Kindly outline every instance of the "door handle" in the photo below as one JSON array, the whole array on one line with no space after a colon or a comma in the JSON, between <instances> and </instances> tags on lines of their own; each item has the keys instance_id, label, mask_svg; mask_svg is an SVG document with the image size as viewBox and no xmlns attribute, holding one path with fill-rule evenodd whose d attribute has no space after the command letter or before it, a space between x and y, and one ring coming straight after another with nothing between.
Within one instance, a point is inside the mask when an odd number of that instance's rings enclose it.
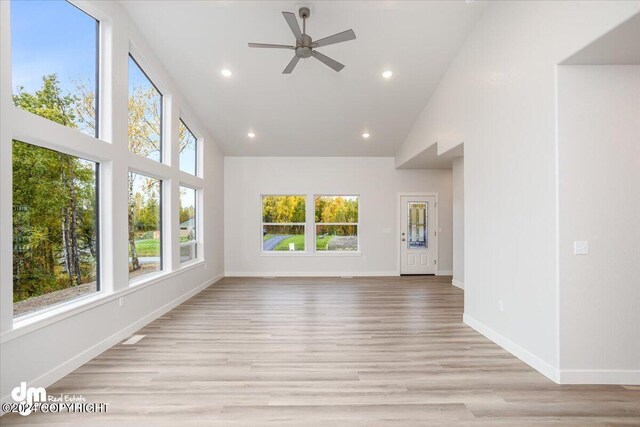
<instances>
[{"instance_id":1,"label":"door handle","mask_svg":"<svg viewBox=\"0 0 640 427\"><path fill-rule=\"evenodd\" d=\"M403 241L405 241L405 238L400 239Z\"/></svg>"}]
</instances>

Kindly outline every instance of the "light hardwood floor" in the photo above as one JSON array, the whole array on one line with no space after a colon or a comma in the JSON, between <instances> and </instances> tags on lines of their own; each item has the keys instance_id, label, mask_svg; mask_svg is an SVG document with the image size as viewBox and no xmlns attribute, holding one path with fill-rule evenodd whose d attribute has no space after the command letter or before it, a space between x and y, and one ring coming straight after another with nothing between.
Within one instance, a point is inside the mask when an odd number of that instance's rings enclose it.
<instances>
[{"instance_id":1,"label":"light hardwood floor","mask_svg":"<svg viewBox=\"0 0 640 427\"><path fill-rule=\"evenodd\" d=\"M147 336L133 346L118 344L46 390L50 393L82 394L90 401L111 403L108 414L33 414L27 417L11 414L0 418L1 425L94 426L323 426L547 426L640 425L640 387L604 386L558 386L462 323L463 292L450 284L450 278L404 277L398 278L314 279L265 279L225 278L138 332Z\"/></svg>"}]
</instances>

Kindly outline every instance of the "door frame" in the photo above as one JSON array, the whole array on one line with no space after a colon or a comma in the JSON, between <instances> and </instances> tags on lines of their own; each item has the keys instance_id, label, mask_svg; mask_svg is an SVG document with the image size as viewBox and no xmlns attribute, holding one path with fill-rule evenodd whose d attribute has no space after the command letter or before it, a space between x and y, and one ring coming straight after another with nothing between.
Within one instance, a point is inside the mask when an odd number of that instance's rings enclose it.
<instances>
[{"instance_id":1,"label":"door frame","mask_svg":"<svg viewBox=\"0 0 640 427\"><path fill-rule=\"evenodd\" d=\"M434 197L436 205L435 214L435 224L436 230L435 237L435 255L436 263L434 271L435 276L439 276L439 255L438 250L439 246L438 243L440 235L439 230L439 201L438 192L397 192L397 215L396 222L398 226L398 233L402 228L402 197ZM397 276L401 276L402 254L402 250L399 238L396 245L397 253L397 266L396 270Z\"/></svg>"}]
</instances>

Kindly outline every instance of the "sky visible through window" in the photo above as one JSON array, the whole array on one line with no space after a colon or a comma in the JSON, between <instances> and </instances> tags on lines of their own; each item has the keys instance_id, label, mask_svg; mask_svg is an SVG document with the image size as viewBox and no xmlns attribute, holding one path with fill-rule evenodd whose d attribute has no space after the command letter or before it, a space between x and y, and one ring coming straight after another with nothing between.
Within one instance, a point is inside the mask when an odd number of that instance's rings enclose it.
<instances>
[{"instance_id":1,"label":"sky visible through window","mask_svg":"<svg viewBox=\"0 0 640 427\"><path fill-rule=\"evenodd\" d=\"M138 64L134 60L130 55L129 60L129 89L130 93L137 89L141 88L146 90L151 89L159 93L153 84L145 74Z\"/></svg>"},{"instance_id":2,"label":"sky visible through window","mask_svg":"<svg viewBox=\"0 0 640 427\"><path fill-rule=\"evenodd\" d=\"M56 73L61 87L64 93L75 93L76 81L83 81L88 87L95 88L95 83L97 43L96 36L97 21L79 9L64 0L29 0L13 0L10 5L11 11L12 59L13 63L12 84L14 95L17 91L17 87L23 86L26 92L34 92L42 87L42 76Z\"/></svg>"},{"instance_id":3,"label":"sky visible through window","mask_svg":"<svg viewBox=\"0 0 640 427\"><path fill-rule=\"evenodd\" d=\"M180 170L193 175L196 175L197 169L197 139L184 123L181 119L179 132L180 138L180 148L179 146L180 156L179 160L180 166Z\"/></svg>"}]
</instances>

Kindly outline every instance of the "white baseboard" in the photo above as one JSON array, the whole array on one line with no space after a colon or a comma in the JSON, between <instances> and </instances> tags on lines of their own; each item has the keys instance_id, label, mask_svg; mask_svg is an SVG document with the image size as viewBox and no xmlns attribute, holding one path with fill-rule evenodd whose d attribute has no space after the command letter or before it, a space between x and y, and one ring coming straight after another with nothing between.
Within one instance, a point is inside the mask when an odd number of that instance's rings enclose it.
<instances>
[{"instance_id":1,"label":"white baseboard","mask_svg":"<svg viewBox=\"0 0 640 427\"><path fill-rule=\"evenodd\" d=\"M463 316L463 322L510 353L553 381L559 384L559 372L557 368L515 343L465 313Z\"/></svg>"},{"instance_id":2,"label":"white baseboard","mask_svg":"<svg viewBox=\"0 0 640 427\"><path fill-rule=\"evenodd\" d=\"M345 272L331 271L321 271L311 272L307 271L303 272L278 272L271 271L267 272L225 272L225 277L351 277L380 277L397 276L399 275L397 271L375 271L359 272L349 271Z\"/></svg>"},{"instance_id":3,"label":"white baseboard","mask_svg":"<svg viewBox=\"0 0 640 427\"><path fill-rule=\"evenodd\" d=\"M438 270L437 276L451 276L453 275L453 271L451 270Z\"/></svg>"},{"instance_id":4,"label":"white baseboard","mask_svg":"<svg viewBox=\"0 0 640 427\"><path fill-rule=\"evenodd\" d=\"M135 332L163 315L224 277L222 274L205 282L168 303L107 338L40 376L27 382L27 384L37 384L38 387L47 387L56 382L115 345ZM10 401L10 394L1 397L1 403L5 403Z\"/></svg>"},{"instance_id":5,"label":"white baseboard","mask_svg":"<svg viewBox=\"0 0 640 427\"><path fill-rule=\"evenodd\" d=\"M640 370L559 370L559 379L561 384L583 384L616 385L640 385Z\"/></svg>"},{"instance_id":6,"label":"white baseboard","mask_svg":"<svg viewBox=\"0 0 640 427\"><path fill-rule=\"evenodd\" d=\"M464 283L463 281L455 280L457 279L452 279L452 285L457 287L461 289L464 289Z\"/></svg>"}]
</instances>

